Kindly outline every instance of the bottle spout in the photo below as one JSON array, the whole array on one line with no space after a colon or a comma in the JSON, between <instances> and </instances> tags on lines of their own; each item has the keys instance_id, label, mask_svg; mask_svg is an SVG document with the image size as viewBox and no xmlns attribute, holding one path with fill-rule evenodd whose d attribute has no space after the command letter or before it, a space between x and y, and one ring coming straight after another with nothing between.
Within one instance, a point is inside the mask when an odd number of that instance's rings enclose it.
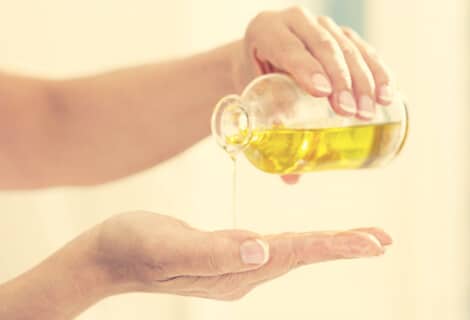
<instances>
[{"instance_id":1,"label":"bottle spout","mask_svg":"<svg viewBox=\"0 0 470 320\"><path fill-rule=\"evenodd\" d=\"M247 111L243 106L240 97L236 95L230 95L221 99L217 104L213 112L211 120L211 131L217 142L232 158L235 158L238 153L244 149L251 139L251 129L250 120Z\"/></svg>"}]
</instances>

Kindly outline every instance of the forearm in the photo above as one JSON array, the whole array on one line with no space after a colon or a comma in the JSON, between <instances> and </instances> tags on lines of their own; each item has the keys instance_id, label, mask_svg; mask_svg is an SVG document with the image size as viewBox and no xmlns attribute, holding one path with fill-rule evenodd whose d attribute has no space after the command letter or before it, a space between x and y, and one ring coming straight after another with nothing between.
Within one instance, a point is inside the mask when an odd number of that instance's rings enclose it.
<instances>
[{"instance_id":1,"label":"forearm","mask_svg":"<svg viewBox=\"0 0 470 320\"><path fill-rule=\"evenodd\" d=\"M105 182L146 169L180 152L209 134L209 120L213 106L221 96L236 91L235 56L240 54L240 41L220 48L188 58L158 64L126 69L91 77L51 82L46 82L46 94L41 95L42 108L30 108L38 111L37 120L29 118L30 124L6 125L15 143L4 141L0 144L3 154L12 155L0 157L2 168L11 167L10 171L1 170L0 188L30 188L54 185L87 185ZM17 158L34 160L16 162ZM28 102L34 106L34 99Z\"/></svg>"},{"instance_id":2,"label":"forearm","mask_svg":"<svg viewBox=\"0 0 470 320\"><path fill-rule=\"evenodd\" d=\"M45 319L50 320L71 319L96 302L110 295L127 290L123 287L118 287L97 264L93 263L94 236L93 231L89 231L73 241L33 269L0 286L0 319L30 320L28 319L40 320Z\"/></svg>"}]
</instances>

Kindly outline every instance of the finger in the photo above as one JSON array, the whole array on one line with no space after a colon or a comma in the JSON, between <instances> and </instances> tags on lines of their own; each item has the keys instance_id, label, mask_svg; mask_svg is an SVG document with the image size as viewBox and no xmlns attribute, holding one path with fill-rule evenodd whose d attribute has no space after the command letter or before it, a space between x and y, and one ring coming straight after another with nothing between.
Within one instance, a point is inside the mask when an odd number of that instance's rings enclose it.
<instances>
[{"instance_id":1,"label":"finger","mask_svg":"<svg viewBox=\"0 0 470 320\"><path fill-rule=\"evenodd\" d=\"M392 84L392 77L390 72L378 56L375 49L360 37L356 32L349 28L343 27L343 32L355 45L357 47L372 73L375 82L377 102L385 105L389 105L393 99L394 92Z\"/></svg>"},{"instance_id":2,"label":"finger","mask_svg":"<svg viewBox=\"0 0 470 320\"><path fill-rule=\"evenodd\" d=\"M382 246L376 237L369 233L353 230L348 231L334 232L306 233L294 234L289 236L285 239L281 238L273 243L269 242L273 249L279 248L278 254L282 256L285 255L291 255L290 260L295 261L291 268L302 265L338 259L367 257L379 255L384 252ZM288 243L292 246L291 251L282 251L287 248L282 246L282 242ZM274 260L274 252L272 258Z\"/></svg>"},{"instance_id":3,"label":"finger","mask_svg":"<svg viewBox=\"0 0 470 320\"><path fill-rule=\"evenodd\" d=\"M172 247L178 249L173 258L163 266L166 271L167 278L184 275L199 276L210 276L251 270L261 267L269 258L269 245L257 235L248 231L236 230L226 230L228 231L206 232L196 231L191 235L181 235L182 239L180 244Z\"/></svg>"},{"instance_id":4,"label":"finger","mask_svg":"<svg viewBox=\"0 0 470 320\"><path fill-rule=\"evenodd\" d=\"M352 231L336 232L293 233L269 236L265 239L269 242L270 258L266 264L255 270L237 273L230 273L214 276L182 277L178 277L169 281L157 282L156 288L170 288L174 290L186 292L187 288L193 291L202 292L207 296L217 297L228 296L241 290L250 289L254 286L280 276L299 266L333 260L376 256L384 253L384 250L377 238L366 232L351 230Z\"/></svg>"},{"instance_id":5,"label":"finger","mask_svg":"<svg viewBox=\"0 0 470 320\"><path fill-rule=\"evenodd\" d=\"M353 88L356 99L357 109L358 107L357 117L364 120L368 120L373 118L375 113L375 85L373 76L367 64L364 60L359 50L353 42L347 37L339 26L329 17L319 17L318 20L319 24L329 31L330 33L335 39L342 51L351 74Z\"/></svg>"},{"instance_id":6,"label":"finger","mask_svg":"<svg viewBox=\"0 0 470 320\"><path fill-rule=\"evenodd\" d=\"M332 92L332 85L325 71L320 63L308 52L303 44L295 35L282 25L275 29L276 34L274 42L267 45L263 55L273 64L275 68L280 69L290 74L299 85L306 91L315 96L329 96ZM264 59L261 55L260 60Z\"/></svg>"},{"instance_id":7,"label":"finger","mask_svg":"<svg viewBox=\"0 0 470 320\"><path fill-rule=\"evenodd\" d=\"M330 102L335 112L341 115L349 116L355 115L357 110L355 100L352 93L352 83L350 73L342 52L338 44L330 33L325 29L314 19L308 19L304 13L294 10L287 17L286 22L290 29L307 48L323 67L332 83L334 94L330 96Z\"/></svg>"},{"instance_id":8,"label":"finger","mask_svg":"<svg viewBox=\"0 0 470 320\"><path fill-rule=\"evenodd\" d=\"M198 288L208 287L216 289L218 293L235 291L237 288L246 287L266 281L280 276L299 266L316 263L340 259L347 259L376 256L384 253L384 250L379 241L372 235L368 233L357 231L347 231L343 232L326 232L295 234L296 233L289 234L277 235L267 238L270 246L270 259L265 265L258 269L241 273L224 275L217 277L203 277L198 280Z\"/></svg>"},{"instance_id":9,"label":"finger","mask_svg":"<svg viewBox=\"0 0 470 320\"><path fill-rule=\"evenodd\" d=\"M282 175L281 178L286 184L293 185L297 183L298 183L299 179L300 179L300 175L290 174L288 175Z\"/></svg>"},{"instance_id":10,"label":"finger","mask_svg":"<svg viewBox=\"0 0 470 320\"><path fill-rule=\"evenodd\" d=\"M373 235L373 236L377 238L381 244L381 245L386 246L393 244L393 240L389 234L388 234L383 230L378 228L372 227L370 228L362 228L354 229L354 231L358 231L368 233Z\"/></svg>"},{"instance_id":11,"label":"finger","mask_svg":"<svg viewBox=\"0 0 470 320\"><path fill-rule=\"evenodd\" d=\"M266 265L257 270L248 272L251 276L248 285L257 285L282 275L297 267L316 263L336 260L341 259L349 259L378 256L384 253L384 249L378 240L371 234L363 232L351 230L351 231L296 234L287 236L287 238L270 241L271 251L271 259Z\"/></svg>"}]
</instances>

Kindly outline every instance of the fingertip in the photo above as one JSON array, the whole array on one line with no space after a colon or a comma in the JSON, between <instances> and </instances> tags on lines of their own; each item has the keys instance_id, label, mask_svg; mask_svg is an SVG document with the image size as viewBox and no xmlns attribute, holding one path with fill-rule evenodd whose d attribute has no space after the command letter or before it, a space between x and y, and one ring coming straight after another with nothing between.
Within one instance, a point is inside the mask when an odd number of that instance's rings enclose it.
<instances>
[{"instance_id":1,"label":"fingertip","mask_svg":"<svg viewBox=\"0 0 470 320\"><path fill-rule=\"evenodd\" d=\"M358 231L368 233L373 235L380 241L381 245L386 246L390 245L394 242L392 238L388 233L383 230L379 228L373 227L369 227L371 228L364 228L354 229L354 231Z\"/></svg>"},{"instance_id":2,"label":"fingertip","mask_svg":"<svg viewBox=\"0 0 470 320\"><path fill-rule=\"evenodd\" d=\"M383 84L377 88L377 95L376 93L377 98L377 102L381 104L386 106L391 104L393 100L393 97L394 93L392 87L388 84Z\"/></svg>"},{"instance_id":3,"label":"fingertip","mask_svg":"<svg viewBox=\"0 0 470 320\"><path fill-rule=\"evenodd\" d=\"M383 246L379 240L374 234L363 232L359 232L359 233L362 238L357 238L357 243L362 246L364 252L369 255L372 256L384 254L385 250Z\"/></svg>"},{"instance_id":4,"label":"fingertip","mask_svg":"<svg viewBox=\"0 0 470 320\"><path fill-rule=\"evenodd\" d=\"M288 175L282 175L281 178L286 184L291 185L297 184L300 178L300 175L290 174Z\"/></svg>"},{"instance_id":5,"label":"fingertip","mask_svg":"<svg viewBox=\"0 0 470 320\"><path fill-rule=\"evenodd\" d=\"M388 234L384 232L377 236L377 237L383 246L389 246L393 244L393 238Z\"/></svg>"},{"instance_id":6,"label":"fingertip","mask_svg":"<svg viewBox=\"0 0 470 320\"><path fill-rule=\"evenodd\" d=\"M335 235L333 238L334 239L333 243L335 250L338 254L340 256L344 258L352 258L369 257L381 255L385 252L384 248L381 244L379 240L373 235L365 232L357 231L347 231Z\"/></svg>"},{"instance_id":7,"label":"fingertip","mask_svg":"<svg viewBox=\"0 0 470 320\"><path fill-rule=\"evenodd\" d=\"M354 98L352 94L347 90L343 90L330 96L330 104L335 112L339 115L349 117L354 116L357 112L357 106Z\"/></svg>"}]
</instances>

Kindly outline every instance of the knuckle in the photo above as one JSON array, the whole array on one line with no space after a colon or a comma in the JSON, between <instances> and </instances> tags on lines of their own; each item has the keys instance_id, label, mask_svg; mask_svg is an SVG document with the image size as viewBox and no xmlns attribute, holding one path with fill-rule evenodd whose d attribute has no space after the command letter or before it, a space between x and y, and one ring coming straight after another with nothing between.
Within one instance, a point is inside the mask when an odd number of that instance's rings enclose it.
<instances>
[{"instance_id":1,"label":"knuckle","mask_svg":"<svg viewBox=\"0 0 470 320\"><path fill-rule=\"evenodd\" d=\"M303 16L305 15L305 9L301 6L291 6L286 10L288 14L292 15L296 17Z\"/></svg>"},{"instance_id":2,"label":"knuckle","mask_svg":"<svg viewBox=\"0 0 470 320\"><path fill-rule=\"evenodd\" d=\"M273 11L260 11L252 20L252 22L257 22L271 20L275 14Z\"/></svg>"},{"instance_id":3,"label":"knuckle","mask_svg":"<svg viewBox=\"0 0 470 320\"><path fill-rule=\"evenodd\" d=\"M283 273L286 273L295 268L303 264L304 264L303 252L304 252L303 248L297 245L295 245L294 239L291 239L288 244L288 249L291 253L286 260L286 264L283 270Z\"/></svg>"},{"instance_id":4,"label":"knuckle","mask_svg":"<svg viewBox=\"0 0 470 320\"><path fill-rule=\"evenodd\" d=\"M246 42L251 44L254 40L256 34L257 24L256 18L250 22L245 32L245 36L244 37Z\"/></svg>"},{"instance_id":5,"label":"knuckle","mask_svg":"<svg viewBox=\"0 0 470 320\"><path fill-rule=\"evenodd\" d=\"M321 15L323 16L318 16L317 19L318 23L322 25L330 25L335 23L332 18L328 17L329 16Z\"/></svg>"},{"instance_id":6,"label":"knuckle","mask_svg":"<svg viewBox=\"0 0 470 320\"><path fill-rule=\"evenodd\" d=\"M360 53L358 49L353 44L347 43L345 44L343 44L342 49L345 59L359 59L360 57Z\"/></svg>"},{"instance_id":7,"label":"knuckle","mask_svg":"<svg viewBox=\"0 0 470 320\"><path fill-rule=\"evenodd\" d=\"M335 40L332 37L324 35L318 39L318 41L316 45L317 49L328 53L332 53L336 51L337 49L337 44Z\"/></svg>"},{"instance_id":8,"label":"knuckle","mask_svg":"<svg viewBox=\"0 0 470 320\"><path fill-rule=\"evenodd\" d=\"M301 246L294 246L292 241L291 245L291 249L290 249L292 253L287 261L288 261L286 272L297 267L301 266L306 265L305 257L304 256L305 248Z\"/></svg>"},{"instance_id":9,"label":"knuckle","mask_svg":"<svg viewBox=\"0 0 470 320\"><path fill-rule=\"evenodd\" d=\"M224 269L222 265L220 263L220 259L218 258L220 253L219 246L220 248L220 239L213 239L210 243L209 251L208 255L207 260L208 267L210 271L215 273L218 274L224 273Z\"/></svg>"},{"instance_id":10,"label":"knuckle","mask_svg":"<svg viewBox=\"0 0 470 320\"><path fill-rule=\"evenodd\" d=\"M275 271L272 275L272 278L280 276L287 273L296 266L299 260L301 260L302 254L301 250L297 244L296 240L296 234L292 235L290 234L283 234L281 239L274 248L275 252L274 252L273 256L278 256L278 259L273 260L272 264Z\"/></svg>"},{"instance_id":11,"label":"knuckle","mask_svg":"<svg viewBox=\"0 0 470 320\"><path fill-rule=\"evenodd\" d=\"M357 35L355 31L351 28L346 26L341 27L342 30L345 35L349 36L353 36Z\"/></svg>"},{"instance_id":12,"label":"knuckle","mask_svg":"<svg viewBox=\"0 0 470 320\"><path fill-rule=\"evenodd\" d=\"M249 40L253 38L259 28L267 23L268 23L273 20L274 13L271 11L263 11L259 13L249 22L249 23L245 33L245 38Z\"/></svg>"},{"instance_id":13,"label":"knuckle","mask_svg":"<svg viewBox=\"0 0 470 320\"><path fill-rule=\"evenodd\" d=\"M375 48L371 46L367 46L365 49L365 53L369 58L374 60L376 61L380 61L380 58L378 52Z\"/></svg>"}]
</instances>

